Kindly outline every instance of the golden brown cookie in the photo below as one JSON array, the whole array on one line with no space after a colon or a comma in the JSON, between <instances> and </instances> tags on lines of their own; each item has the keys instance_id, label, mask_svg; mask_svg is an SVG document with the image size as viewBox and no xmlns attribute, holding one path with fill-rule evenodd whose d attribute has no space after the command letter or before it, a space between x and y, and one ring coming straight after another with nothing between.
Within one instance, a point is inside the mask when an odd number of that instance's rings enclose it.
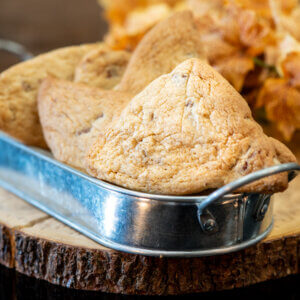
<instances>
[{"instance_id":1,"label":"golden brown cookie","mask_svg":"<svg viewBox=\"0 0 300 300\"><path fill-rule=\"evenodd\" d=\"M79 83L83 83L92 86L104 89L111 89L115 87L120 81L127 66L130 57L130 53L126 51L114 51L104 44L99 48L93 50L86 54L82 60L76 68L74 81Z\"/></svg>"},{"instance_id":2,"label":"golden brown cookie","mask_svg":"<svg viewBox=\"0 0 300 300\"><path fill-rule=\"evenodd\" d=\"M186 11L176 13L169 18L156 25L141 41L133 53L130 60L124 75L117 89L135 94L139 92L149 84L153 80L161 75L169 72L180 63L189 58L203 58L204 54L203 47L198 33L196 28L196 24L193 16L191 12Z\"/></svg>"},{"instance_id":3,"label":"golden brown cookie","mask_svg":"<svg viewBox=\"0 0 300 300\"><path fill-rule=\"evenodd\" d=\"M262 128L254 121L247 103L235 89L218 73L211 67L198 59L189 59L178 66L170 73L162 76L155 80L130 102L114 125L91 147L87 160L88 171L94 176L130 189L153 193L166 194L190 194L220 187L240 177L257 170L283 162L296 160L291 152L277 141L275 142L264 134ZM284 190L288 185L287 174L280 174L259 181L239 190L245 192L260 192L271 193Z\"/></svg>"},{"instance_id":4,"label":"golden brown cookie","mask_svg":"<svg viewBox=\"0 0 300 300\"><path fill-rule=\"evenodd\" d=\"M28 61L16 65L3 72L0 76L0 130L4 131L27 144L42 147L46 147L38 117L36 101L38 87L43 79L48 76L69 80L73 80L75 68L85 54L95 48L99 47L98 44L90 44L88 45L76 46L59 49L36 57Z\"/></svg>"},{"instance_id":5,"label":"golden brown cookie","mask_svg":"<svg viewBox=\"0 0 300 300\"><path fill-rule=\"evenodd\" d=\"M96 137L104 131L106 127L115 117L120 115L121 111L128 102L130 96L121 92L111 91L106 91L67 81L50 78L48 78L43 81L39 90L38 99L38 109L44 135L48 145L56 159L65 162L78 168L83 168L83 162L86 154L86 150Z\"/></svg>"}]
</instances>

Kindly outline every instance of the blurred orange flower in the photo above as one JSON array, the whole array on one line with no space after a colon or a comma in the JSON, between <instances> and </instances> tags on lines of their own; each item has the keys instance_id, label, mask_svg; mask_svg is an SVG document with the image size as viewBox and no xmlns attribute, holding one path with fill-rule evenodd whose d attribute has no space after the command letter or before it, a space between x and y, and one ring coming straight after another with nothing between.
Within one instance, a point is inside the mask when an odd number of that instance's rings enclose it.
<instances>
[{"instance_id":1,"label":"blurred orange flower","mask_svg":"<svg viewBox=\"0 0 300 300\"><path fill-rule=\"evenodd\" d=\"M286 140L290 140L295 130L300 129L300 27L300 4L298 0L140 0L99 0L104 6L110 27L106 40L113 48L133 50L146 33L156 24L177 11L189 9L194 13L200 37L206 50L208 62L226 78L246 99L252 109L263 108L269 121L275 122Z\"/></svg>"}]
</instances>

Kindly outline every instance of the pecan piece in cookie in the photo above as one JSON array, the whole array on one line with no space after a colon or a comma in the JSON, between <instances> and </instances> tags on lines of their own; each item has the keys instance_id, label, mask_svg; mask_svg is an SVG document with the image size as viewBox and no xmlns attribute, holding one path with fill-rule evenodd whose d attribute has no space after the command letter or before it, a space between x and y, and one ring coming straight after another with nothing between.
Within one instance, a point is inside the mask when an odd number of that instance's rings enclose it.
<instances>
[{"instance_id":1,"label":"pecan piece in cookie","mask_svg":"<svg viewBox=\"0 0 300 300\"><path fill-rule=\"evenodd\" d=\"M127 66L130 57L130 53L126 51L115 51L111 49L108 46L104 45L101 48L92 50L91 52L87 53L77 67L75 73L75 82L82 83L92 86L104 89L111 89L115 87L120 81Z\"/></svg>"}]
</instances>

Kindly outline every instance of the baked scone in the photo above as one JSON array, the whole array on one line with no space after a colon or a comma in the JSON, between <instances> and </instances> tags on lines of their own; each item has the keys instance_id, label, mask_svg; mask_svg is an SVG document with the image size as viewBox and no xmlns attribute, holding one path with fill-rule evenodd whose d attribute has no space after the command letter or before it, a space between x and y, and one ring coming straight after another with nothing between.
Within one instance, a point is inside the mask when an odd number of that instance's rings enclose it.
<instances>
[{"instance_id":1,"label":"baked scone","mask_svg":"<svg viewBox=\"0 0 300 300\"><path fill-rule=\"evenodd\" d=\"M87 159L87 168L89 173L98 178L131 189L145 192L177 195L198 193L208 189L218 188L244 175L263 168L285 162L292 162L296 160L293 154L281 143L265 135L259 124L254 121L247 103L237 91L218 73L211 67L199 59L189 59L178 66L169 74L163 75L154 81L140 93L136 95L123 111L120 117L106 133L100 136L90 150ZM241 192L254 192L271 193L284 190L288 185L287 174L279 174L274 176L264 179L240 189Z\"/></svg>"},{"instance_id":2,"label":"baked scone","mask_svg":"<svg viewBox=\"0 0 300 300\"><path fill-rule=\"evenodd\" d=\"M150 32L145 35L133 53L124 74L123 78L118 86L118 90L126 91L133 94L137 94L147 86L152 81L161 75L168 73L179 64L189 58L204 58L205 54L203 48L198 32L196 28L196 24L192 13L188 11L184 11L176 13L172 16L156 25Z\"/></svg>"},{"instance_id":3,"label":"baked scone","mask_svg":"<svg viewBox=\"0 0 300 300\"><path fill-rule=\"evenodd\" d=\"M127 66L130 56L130 52L121 50L119 51L115 51L108 47L107 45L103 44L102 46L87 53L79 64L76 68L74 81L79 83L83 83L92 86L104 89L113 89L120 81Z\"/></svg>"},{"instance_id":4,"label":"baked scone","mask_svg":"<svg viewBox=\"0 0 300 300\"><path fill-rule=\"evenodd\" d=\"M43 79L48 76L69 80L73 80L75 68L85 54L100 46L97 44L87 44L87 45L67 47L50 52L36 57L28 61L13 66L7 70L0 74L0 129L29 145L41 147L46 147L38 117L36 100L38 87Z\"/></svg>"},{"instance_id":5,"label":"baked scone","mask_svg":"<svg viewBox=\"0 0 300 300\"><path fill-rule=\"evenodd\" d=\"M86 149L93 143L95 139L115 117L120 115L121 111L128 102L131 96L120 92L102 90L67 81L50 78L46 78L41 84L38 95L38 109L41 123L46 141L55 158L66 163L78 168L84 168L83 164L86 153Z\"/></svg>"}]
</instances>

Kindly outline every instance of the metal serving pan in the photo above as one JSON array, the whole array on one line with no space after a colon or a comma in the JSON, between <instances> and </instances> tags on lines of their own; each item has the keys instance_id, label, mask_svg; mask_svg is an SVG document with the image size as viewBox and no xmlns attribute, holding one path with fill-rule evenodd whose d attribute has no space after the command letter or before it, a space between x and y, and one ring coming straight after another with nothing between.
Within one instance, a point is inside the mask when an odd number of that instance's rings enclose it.
<instances>
[{"instance_id":1,"label":"metal serving pan","mask_svg":"<svg viewBox=\"0 0 300 300\"><path fill-rule=\"evenodd\" d=\"M271 195L255 194L229 194L239 187L269 175L285 171L300 170L300 166L294 163L284 164L264 169L246 176L217 190L208 196L179 196L157 195L138 192L126 189L98 180L53 159L48 152L28 147L0 132L0 186L12 192L26 201L106 247L131 253L154 256L163 256L184 257L213 255L226 253L242 249L251 245L264 238L270 231L273 223L272 214L272 199ZM295 176L294 172L290 172L290 179Z\"/></svg>"}]
</instances>

